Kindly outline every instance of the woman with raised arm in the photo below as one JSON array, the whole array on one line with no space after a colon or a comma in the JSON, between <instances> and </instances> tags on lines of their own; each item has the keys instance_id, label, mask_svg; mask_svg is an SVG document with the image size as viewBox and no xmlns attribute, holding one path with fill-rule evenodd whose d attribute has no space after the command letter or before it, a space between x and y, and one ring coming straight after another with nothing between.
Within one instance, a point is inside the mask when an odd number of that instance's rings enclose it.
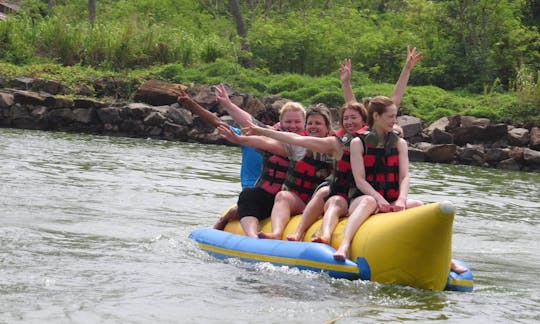
<instances>
[{"instance_id":1,"label":"woman with raised arm","mask_svg":"<svg viewBox=\"0 0 540 324\"><path fill-rule=\"evenodd\" d=\"M397 108L390 98L383 96L377 96L370 100L368 106L368 123L369 129L360 133L360 135L352 140L350 146L352 171L356 187L352 188L349 197L351 201L349 210L350 214L345 228L343 240L334 255L336 260L343 260L348 256L350 244L356 232L361 225L370 215L379 212L399 211L404 209L422 205L420 201L408 199L409 183L409 170L408 147L406 141L392 131L397 119Z\"/></svg>"},{"instance_id":2,"label":"woman with raised arm","mask_svg":"<svg viewBox=\"0 0 540 324\"><path fill-rule=\"evenodd\" d=\"M283 188L276 196L273 208L271 213L272 233L260 232L258 236L261 238L274 239L282 239L283 232L292 215L302 213L307 203L318 186L331 174L332 168L332 158L326 154L321 154L300 146L288 145L291 153L289 157L290 162ZM306 130L309 136L301 136L308 138L324 138L332 133L330 111L323 105L317 105L308 109L306 121Z\"/></svg>"},{"instance_id":3,"label":"woman with raised arm","mask_svg":"<svg viewBox=\"0 0 540 324\"><path fill-rule=\"evenodd\" d=\"M252 147L246 146L241 146L242 156L240 175L241 184L242 188L253 187L260 175L262 163L262 157L260 153ZM177 98L177 102L182 106L188 109L201 118L207 123L216 128L221 125L227 126L228 125L217 116L201 106L195 101L185 92L181 91L182 92L176 92ZM232 130L238 134L240 134L240 129L235 127L231 127ZM214 226L214 228L223 229L221 226Z\"/></svg>"},{"instance_id":4,"label":"woman with raised arm","mask_svg":"<svg viewBox=\"0 0 540 324\"><path fill-rule=\"evenodd\" d=\"M299 146L285 145L273 139L262 136L239 136L233 133L228 127L218 126L221 135L233 143L250 146L284 156L284 149L289 160L289 164L285 174L283 184L280 191L274 194L263 186L259 189L258 187L243 190L238 199L238 207L241 226L246 234L251 237L274 238L281 235L284 227L290 218L291 213L298 213L302 211L307 201L315 189L331 172L331 165L327 156L323 154L317 154ZM327 108L316 107L308 110L306 128L309 136L327 136L330 131L330 113ZM260 220L269 216L271 214L273 233L257 232ZM287 109L292 106L298 106L298 103L286 103L282 109Z\"/></svg>"},{"instance_id":5,"label":"woman with raised arm","mask_svg":"<svg viewBox=\"0 0 540 324\"><path fill-rule=\"evenodd\" d=\"M350 82L351 68L351 59L347 59L340 66L340 72L345 101L344 105L340 110L340 116L339 121L341 129L336 132L335 137L319 138L295 136L292 134L273 132L262 129L254 129L253 133L269 136L286 143L303 146L311 150L332 155L334 159L333 173L326 186L321 186L314 194L305 208L301 219L294 233L287 236L288 240L295 241L302 240L306 231L320 216L324 214L321 234L313 239L313 242L330 243L332 234L340 218L348 214L349 202L347 198L349 187L354 186L349 157L349 146L350 142L364 125L367 118L367 113L363 105L356 102ZM407 56L405 64L391 96L398 102L401 102L411 71L422 58L422 53L417 53L415 48L411 49L407 45Z\"/></svg>"}]
</instances>

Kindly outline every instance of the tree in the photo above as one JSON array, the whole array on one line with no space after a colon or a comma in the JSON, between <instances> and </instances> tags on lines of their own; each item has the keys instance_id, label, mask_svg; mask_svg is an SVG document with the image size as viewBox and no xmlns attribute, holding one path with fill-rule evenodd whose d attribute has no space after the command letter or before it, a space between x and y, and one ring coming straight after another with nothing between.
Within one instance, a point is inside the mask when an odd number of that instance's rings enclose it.
<instances>
[{"instance_id":1,"label":"tree","mask_svg":"<svg viewBox=\"0 0 540 324\"><path fill-rule=\"evenodd\" d=\"M242 15L239 4L237 0L229 0L230 10L235 22L237 32L241 39L241 50L242 52L240 58L240 64L243 66L248 68L253 67L253 62L250 55L250 48L247 37L247 31L243 20Z\"/></svg>"},{"instance_id":2,"label":"tree","mask_svg":"<svg viewBox=\"0 0 540 324\"><path fill-rule=\"evenodd\" d=\"M92 26L94 25L96 16L96 0L89 0L88 3L89 17L89 21Z\"/></svg>"}]
</instances>

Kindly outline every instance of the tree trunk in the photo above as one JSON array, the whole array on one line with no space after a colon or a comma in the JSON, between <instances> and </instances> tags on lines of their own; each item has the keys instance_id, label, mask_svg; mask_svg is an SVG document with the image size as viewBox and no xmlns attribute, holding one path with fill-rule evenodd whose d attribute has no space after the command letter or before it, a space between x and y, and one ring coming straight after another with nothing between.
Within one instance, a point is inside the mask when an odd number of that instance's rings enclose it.
<instances>
[{"instance_id":1,"label":"tree trunk","mask_svg":"<svg viewBox=\"0 0 540 324\"><path fill-rule=\"evenodd\" d=\"M244 24L239 4L237 0L230 0L229 3L231 12L233 16L236 26L237 32L241 39L241 51L240 64L245 67L249 68L253 67L253 63L252 58L248 56L250 52L250 48L247 39L247 31Z\"/></svg>"},{"instance_id":2,"label":"tree trunk","mask_svg":"<svg viewBox=\"0 0 540 324\"><path fill-rule=\"evenodd\" d=\"M93 26L95 21L96 15L96 0L89 0L88 2L89 18L90 25Z\"/></svg>"}]
</instances>

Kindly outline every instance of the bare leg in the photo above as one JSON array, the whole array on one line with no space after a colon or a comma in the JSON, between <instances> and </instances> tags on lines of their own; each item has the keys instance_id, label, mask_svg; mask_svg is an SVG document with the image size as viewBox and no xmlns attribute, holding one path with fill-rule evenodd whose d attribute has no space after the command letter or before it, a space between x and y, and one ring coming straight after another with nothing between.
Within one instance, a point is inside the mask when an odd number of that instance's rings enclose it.
<instances>
[{"instance_id":1,"label":"bare leg","mask_svg":"<svg viewBox=\"0 0 540 324\"><path fill-rule=\"evenodd\" d=\"M304 210L300 221L294 233L287 235L287 240L292 241L302 241L306 231L324 212L324 204L325 206L324 198L329 194L330 190L330 186L325 186L316 191L310 200L307 204Z\"/></svg>"},{"instance_id":2,"label":"bare leg","mask_svg":"<svg viewBox=\"0 0 540 324\"><path fill-rule=\"evenodd\" d=\"M276 196L271 215L272 233L259 232L258 237L268 239L282 239L283 232L290 218L292 213L297 213L301 212L305 206L302 200L295 194L289 191L280 191Z\"/></svg>"},{"instance_id":3,"label":"bare leg","mask_svg":"<svg viewBox=\"0 0 540 324\"><path fill-rule=\"evenodd\" d=\"M325 213L323 218L321 235L312 241L315 242L329 244L331 243L331 238L334 230L338 223L341 216L347 215L348 209L347 211L348 206L347 202L342 196L334 195L328 199L324 206L325 210Z\"/></svg>"},{"instance_id":4,"label":"bare leg","mask_svg":"<svg viewBox=\"0 0 540 324\"><path fill-rule=\"evenodd\" d=\"M213 228L219 230L224 230L224 229L228 222L238 219L238 208L239 207L235 206L228 210L226 214L218 219L214 225Z\"/></svg>"},{"instance_id":5,"label":"bare leg","mask_svg":"<svg viewBox=\"0 0 540 324\"><path fill-rule=\"evenodd\" d=\"M361 225L377 208L377 203L373 197L368 195L364 195L354 199L351 203L350 210L350 214L344 233L344 237L340 245L334 255L335 260L345 260L348 256L350 244L356 232Z\"/></svg>"},{"instance_id":6,"label":"bare leg","mask_svg":"<svg viewBox=\"0 0 540 324\"><path fill-rule=\"evenodd\" d=\"M251 216L248 216L241 218L240 222L242 227L244 231L247 236L256 238L258 237L258 233L259 221L256 217Z\"/></svg>"}]
</instances>

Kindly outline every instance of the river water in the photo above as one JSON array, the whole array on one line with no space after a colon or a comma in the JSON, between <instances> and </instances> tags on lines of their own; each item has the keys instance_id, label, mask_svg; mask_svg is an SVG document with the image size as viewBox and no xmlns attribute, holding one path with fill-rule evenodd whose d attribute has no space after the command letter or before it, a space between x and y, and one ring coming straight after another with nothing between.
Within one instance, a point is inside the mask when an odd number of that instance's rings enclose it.
<instances>
[{"instance_id":1,"label":"river water","mask_svg":"<svg viewBox=\"0 0 540 324\"><path fill-rule=\"evenodd\" d=\"M458 207L454 224L453 249L454 257L467 263L475 274L475 291L471 293L425 291L402 286L333 279L325 275L276 267L268 264L251 265L236 260L224 261L215 259L198 249L187 235L198 227L210 227L221 212L235 201L240 188L239 179L240 150L231 147L175 142L8 129L0 129L0 323L356 323L361 322L531 323L540 321L540 298L538 278L540 259L540 174L511 172L473 167L416 163L411 166L411 196L428 202L450 200Z\"/></svg>"}]
</instances>

